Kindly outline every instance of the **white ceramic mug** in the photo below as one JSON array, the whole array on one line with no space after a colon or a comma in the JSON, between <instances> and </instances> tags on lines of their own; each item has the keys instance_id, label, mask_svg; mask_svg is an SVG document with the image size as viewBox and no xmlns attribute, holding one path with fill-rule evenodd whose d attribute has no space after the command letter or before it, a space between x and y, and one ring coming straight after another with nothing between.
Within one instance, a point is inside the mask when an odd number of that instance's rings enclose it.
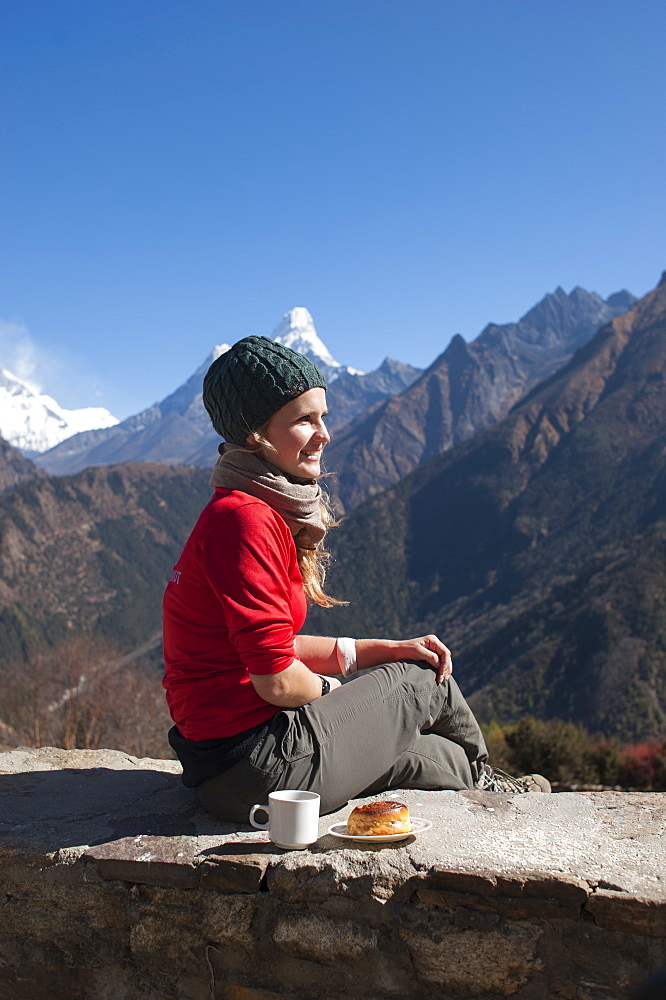
<instances>
[{"instance_id":1,"label":"white ceramic mug","mask_svg":"<svg viewBox=\"0 0 666 1000\"><path fill-rule=\"evenodd\" d=\"M314 792L295 790L284 790L269 793L269 805L254 804L251 810L249 820L251 825L257 829L268 830L270 839L276 846L286 849L299 850L304 849L318 839L318 826L320 802L320 795ZM265 811L270 819L266 824L258 822L254 819L256 811Z\"/></svg>"}]
</instances>

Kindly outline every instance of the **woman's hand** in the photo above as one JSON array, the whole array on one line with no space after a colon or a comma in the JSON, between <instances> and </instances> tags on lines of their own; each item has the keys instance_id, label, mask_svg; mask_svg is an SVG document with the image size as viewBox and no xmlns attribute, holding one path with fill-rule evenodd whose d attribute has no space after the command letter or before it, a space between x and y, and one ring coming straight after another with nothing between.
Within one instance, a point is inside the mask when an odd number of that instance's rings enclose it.
<instances>
[{"instance_id":1,"label":"woman's hand","mask_svg":"<svg viewBox=\"0 0 666 1000\"><path fill-rule=\"evenodd\" d=\"M438 684L450 677L453 671L452 657L449 649L436 635L430 634L422 637L395 642L394 652L396 660L424 660L436 671L436 679Z\"/></svg>"}]
</instances>

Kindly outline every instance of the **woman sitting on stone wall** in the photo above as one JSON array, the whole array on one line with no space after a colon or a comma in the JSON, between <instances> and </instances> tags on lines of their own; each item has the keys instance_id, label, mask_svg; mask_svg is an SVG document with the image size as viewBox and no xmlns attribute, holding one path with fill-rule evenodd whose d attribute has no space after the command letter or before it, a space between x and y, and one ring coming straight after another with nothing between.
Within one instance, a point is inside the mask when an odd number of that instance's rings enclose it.
<instances>
[{"instance_id":1,"label":"woman sitting on stone wall","mask_svg":"<svg viewBox=\"0 0 666 1000\"><path fill-rule=\"evenodd\" d=\"M308 601L325 607L340 603L325 594L323 539L331 520L320 484L322 452L330 438L326 427L326 379L307 358L265 337L247 337L213 362L204 380L204 402L216 430L225 440L210 483L216 490L198 520L172 572L164 598L165 689L174 724L168 737L183 766L183 780L211 813L228 820L247 823L250 807L282 787L319 792L323 813L335 811L349 800L397 788L550 791L546 780L537 775L515 780L490 769L482 733L452 676L451 652L435 634L405 640L332 638L301 635Z\"/></svg>"}]
</instances>

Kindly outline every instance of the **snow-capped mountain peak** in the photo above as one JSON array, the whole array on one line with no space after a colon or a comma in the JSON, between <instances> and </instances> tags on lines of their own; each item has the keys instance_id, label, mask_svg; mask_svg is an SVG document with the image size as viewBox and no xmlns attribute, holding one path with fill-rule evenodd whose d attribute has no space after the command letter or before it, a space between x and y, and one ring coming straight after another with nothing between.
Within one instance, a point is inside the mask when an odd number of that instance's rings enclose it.
<instances>
[{"instance_id":1,"label":"snow-capped mountain peak","mask_svg":"<svg viewBox=\"0 0 666 1000\"><path fill-rule=\"evenodd\" d=\"M285 314L281 321L272 333L272 337L275 341L304 355L314 362L325 375L329 381L333 381L342 374L363 374L359 370L343 365L334 358L326 346L317 334L312 316L305 307L295 307Z\"/></svg>"},{"instance_id":2,"label":"snow-capped mountain peak","mask_svg":"<svg viewBox=\"0 0 666 1000\"><path fill-rule=\"evenodd\" d=\"M73 410L64 409L51 397L36 391L21 379L5 369L0 369L0 436L15 447L27 452L43 452L78 432L115 426L119 420L103 407L89 407Z\"/></svg>"}]
</instances>

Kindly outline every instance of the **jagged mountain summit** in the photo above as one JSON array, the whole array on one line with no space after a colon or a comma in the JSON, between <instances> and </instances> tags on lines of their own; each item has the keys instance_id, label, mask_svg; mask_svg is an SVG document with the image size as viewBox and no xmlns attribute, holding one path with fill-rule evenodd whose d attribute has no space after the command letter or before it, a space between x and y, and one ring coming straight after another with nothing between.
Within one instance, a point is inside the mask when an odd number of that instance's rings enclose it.
<instances>
[{"instance_id":1,"label":"jagged mountain summit","mask_svg":"<svg viewBox=\"0 0 666 1000\"><path fill-rule=\"evenodd\" d=\"M352 367L343 365L334 358L326 346L317 334L312 316L305 307L296 307L285 313L281 321L272 333L272 339L281 344L309 358L323 373L330 384L343 374L360 375L364 373Z\"/></svg>"},{"instance_id":2,"label":"jagged mountain summit","mask_svg":"<svg viewBox=\"0 0 666 1000\"><path fill-rule=\"evenodd\" d=\"M369 496L391 486L423 462L472 437L478 431L502 419L519 400L537 384L563 366L577 349L587 342L604 322L627 310L636 299L628 291L619 292L604 300L598 295L577 287L568 295L560 288L546 296L517 322L503 325L489 324L470 344L457 334L445 350L409 388L360 417L326 448L326 470L337 474L329 480L329 487L340 510L351 510Z\"/></svg>"},{"instance_id":3,"label":"jagged mountain summit","mask_svg":"<svg viewBox=\"0 0 666 1000\"><path fill-rule=\"evenodd\" d=\"M202 402L202 382L208 366L230 346L222 344L217 346L187 381L164 400L110 428L75 435L56 447L35 458L36 463L48 473L62 475L75 473L86 467L107 465L130 461L158 461L170 464L198 465L208 467L214 464L220 439L213 430ZM330 386L331 427L340 426L376 402L402 391L421 373L419 369L387 359L376 372L363 373L336 360L318 336L311 315L306 309L299 307L287 312L274 332L274 339L306 355L324 371Z\"/></svg>"},{"instance_id":4,"label":"jagged mountain summit","mask_svg":"<svg viewBox=\"0 0 666 1000\"><path fill-rule=\"evenodd\" d=\"M664 733L666 710L666 274L657 288L607 324L558 371L536 387L501 421L418 468L393 487L361 504L331 537L333 563L329 583L333 593L351 604L321 614L314 608L307 628L325 627L330 634L439 634L452 649L458 677L473 708L486 721L512 722L526 714L580 721L590 729L626 739L648 739Z\"/></svg>"},{"instance_id":5,"label":"jagged mountain summit","mask_svg":"<svg viewBox=\"0 0 666 1000\"><path fill-rule=\"evenodd\" d=\"M103 407L92 407L69 410L62 407L50 396L38 392L22 379L5 369L0 369L0 436L17 448L28 454L42 452L55 446L64 440L79 432L100 428L109 428L117 424L119 420Z\"/></svg>"}]
</instances>

